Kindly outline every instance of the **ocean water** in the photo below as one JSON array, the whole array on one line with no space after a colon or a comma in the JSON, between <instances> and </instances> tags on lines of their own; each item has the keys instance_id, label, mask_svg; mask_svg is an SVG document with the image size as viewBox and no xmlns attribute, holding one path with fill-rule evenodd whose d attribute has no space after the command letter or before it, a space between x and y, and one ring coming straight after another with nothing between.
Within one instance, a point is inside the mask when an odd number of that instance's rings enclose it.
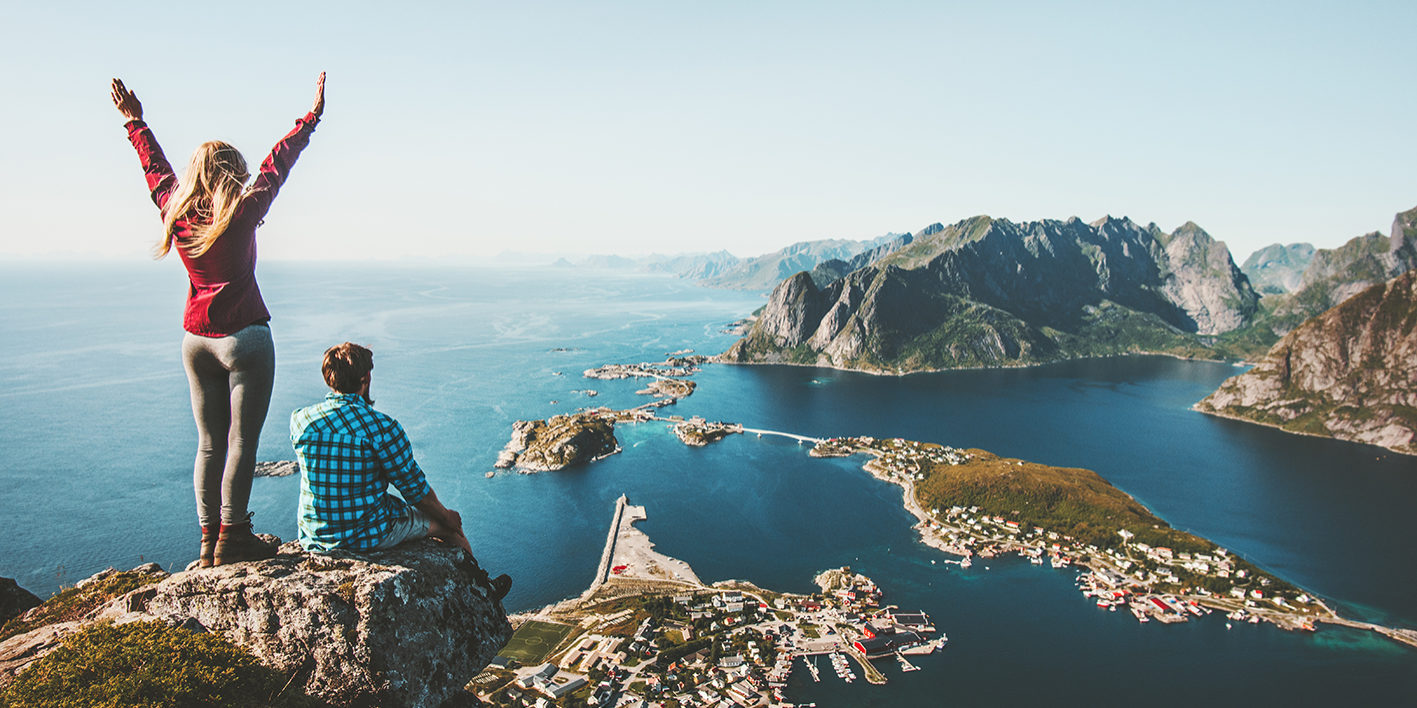
<instances>
[{"instance_id":1,"label":"ocean water","mask_svg":"<svg viewBox=\"0 0 1417 708\"><path fill-rule=\"evenodd\" d=\"M374 397L379 408L402 420L438 496L461 513L483 566L515 576L509 610L531 609L581 592L593 574L614 500L622 492L649 511L642 527L665 553L688 561L706 581L740 577L777 590L807 591L819 570L848 564L881 582L889 602L929 612L952 643L907 675L888 665L889 686L845 685L825 671L820 685L796 671L791 697L825 706L977 704L1011 700L1039 704L1350 703L1410 703L1417 687L1417 652L1371 634L1329 627L1307 636L1242 623L1227 631L1219 615L1181 626L1138 625L1129 614L1100 611L1073 589L1074 574L1001 558L963 570L915 540L898 488L869 478L856 459L816 460L789 440L736 435L707 448L687 449L658 423L616 428L625 452L591 465L555 473L485 477L516 419L538 418L590 404L624 407L643 402L633 381L590 381L579 372L599 364L657 359L676 349L720 352L734 340L722 327L761 305L761 295L708 290L663 276L550 269L508 271L387 265L264 264L260 273L278 351L273 406L261 439L261 459L290 459L288 412L324 396L318 368L323 348L348 338L375 350ZM952 372L888 378L813 368L708 366L697 378L699 390L670 411L807 434L900 436L1095 470L1176 526L1204 536L1325 598L1352 617L1417 627L1417 536L1407 527L1417 490L1417 461L1369 447L1301 437L1193 413L1189 406L1239 369L1221 364L1144 357L1075 362L1031 369ZM184 278L176 263L0 267L0 574L42 595L102 569L153 561L178 569L197 555L190 473L195 437L178 352ZM297 479L256 479L251 500L258 530L294 537ZM594 400L571 391L598 389Z\"/></svg>"}]
</instances>

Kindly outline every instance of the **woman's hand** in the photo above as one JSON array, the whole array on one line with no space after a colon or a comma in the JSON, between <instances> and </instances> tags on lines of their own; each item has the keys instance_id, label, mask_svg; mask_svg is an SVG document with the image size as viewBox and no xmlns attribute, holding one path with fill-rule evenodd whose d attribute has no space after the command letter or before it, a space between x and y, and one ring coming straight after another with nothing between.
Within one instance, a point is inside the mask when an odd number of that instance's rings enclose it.
<instances>
[{"instance_id":1,"label":"woman's hand","mask_svg":"<svg viewBox=\"0 0 1417 708\"><path fill-rule=\"evenodd\" d=\"M114 105L125 118L125 122L142 119L143 110L140 102L135 93L128 91L120 79L114 78L111 84L111 95ZM323 83L323 73L321 79L321 94ZM323 103L322 96L319 103Z\"/></svg>"},{"instance_id":2,"label":"woman's hand","mask_svg":"<svg viewBox=\"0 0 1417 708\"><path fill-rule=\"evenodd\" d=\"M315 102L311 111L318 119L322 115L325 103L324 94L325 79L326 75L325 72L321 72L317 81Z\"/></svg>"}]
</instances>

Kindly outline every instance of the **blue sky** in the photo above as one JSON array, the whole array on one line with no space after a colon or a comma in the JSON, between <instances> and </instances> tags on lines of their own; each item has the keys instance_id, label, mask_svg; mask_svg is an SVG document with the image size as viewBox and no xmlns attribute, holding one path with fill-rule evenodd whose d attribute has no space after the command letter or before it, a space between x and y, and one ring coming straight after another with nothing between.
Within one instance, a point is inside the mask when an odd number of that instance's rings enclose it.
<instances>
[{"instance_id":1,"label":"blue sky","mask_svg":"<svg viewBox=\"0 0 1417 708\"><path fill-rule=\"evenodd\" d=\"M1388 229L1394 213L1417 206L1415 68L1417 3L915 3L749 2L383 3L60 3L7 3L0 39L6 98L0 124L8 138L0 179L0 257L145 258L160 226L106 87L119 76L142 98L149 123L176 164L204 139L228 139L255 163L309 106L317 72L329 72L326 116L261 231L262 258L481 259L504 250L567 254L727 250L750 256L809 238L865 238L983 214L1012 219L1125 216L1170 230L1190 219L1229 244L1237 262L1263 244L1304 241L1331 248L1363 232Z\"/></svg>"}]
</instances>

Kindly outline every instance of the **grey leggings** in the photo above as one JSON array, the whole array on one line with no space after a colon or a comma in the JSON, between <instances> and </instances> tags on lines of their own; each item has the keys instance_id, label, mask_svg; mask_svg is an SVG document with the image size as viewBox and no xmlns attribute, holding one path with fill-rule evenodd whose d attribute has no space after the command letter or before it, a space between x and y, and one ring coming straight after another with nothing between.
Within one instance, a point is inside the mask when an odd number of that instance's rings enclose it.
<instances>
[{"instance_id":1,"label":"grey leggings","mask_svg":"<svg viewBox=\"0 0 1417 708\"><path fill-rule=\"evenodd\" d=\"M198 432L198 447L194 470L194 485L199 521L204 528L215 523L245 524L260 432L268 411L274 376L274 348L269 326L251 325L229 336L205 337L186 333L182 346L182 357L190 388L192 409Z\"/></svg>"}]
</instances>

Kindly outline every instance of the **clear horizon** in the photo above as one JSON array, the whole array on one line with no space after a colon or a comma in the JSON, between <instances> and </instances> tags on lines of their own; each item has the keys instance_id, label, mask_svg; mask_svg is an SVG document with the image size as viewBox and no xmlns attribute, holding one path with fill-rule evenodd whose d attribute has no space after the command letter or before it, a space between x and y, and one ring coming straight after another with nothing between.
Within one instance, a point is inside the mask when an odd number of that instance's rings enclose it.
<instances>
[{"instance_id":1,"label":"clear horizon","mask_svg":"<svg viewBox=\"0 0 1417 708\"><path fill-rule=\"evenodd\" d=\"M254 165L309 106L317 72L330 72L326 115L261 231L262 259L403 261L484 259L506 251L564 256L728 251L749 258L804 240L872 238L985 214L1014 221L1123 216L1170 231L1191 220L1228 246L1236 263L1273 242L1331 248L1372 230L1387 234L1394 214L1417 206L1417 180L1407 168L1417 150L1407 117L1417 113L1417 97L1404 90L1417 48L1394 39L1394 28L1414 26L1417 4L1384 1L1351 6L1299 2L1277 13L1258 3L1201 3L1150 9L1115 3L1020 3L1007 8L905 3L731 3L711 5L433 3L398 9L368 3L133 9L100 3L62 2L16 6L9 14L13 37L0 50L9 71L9 109L0 120L12 140L0 195L6 220L0 258L146 260L160 226L106 86L120 76L142 99L146 117L178 171L197 142L230 139Z\"/></svg>"}]
</instances>

